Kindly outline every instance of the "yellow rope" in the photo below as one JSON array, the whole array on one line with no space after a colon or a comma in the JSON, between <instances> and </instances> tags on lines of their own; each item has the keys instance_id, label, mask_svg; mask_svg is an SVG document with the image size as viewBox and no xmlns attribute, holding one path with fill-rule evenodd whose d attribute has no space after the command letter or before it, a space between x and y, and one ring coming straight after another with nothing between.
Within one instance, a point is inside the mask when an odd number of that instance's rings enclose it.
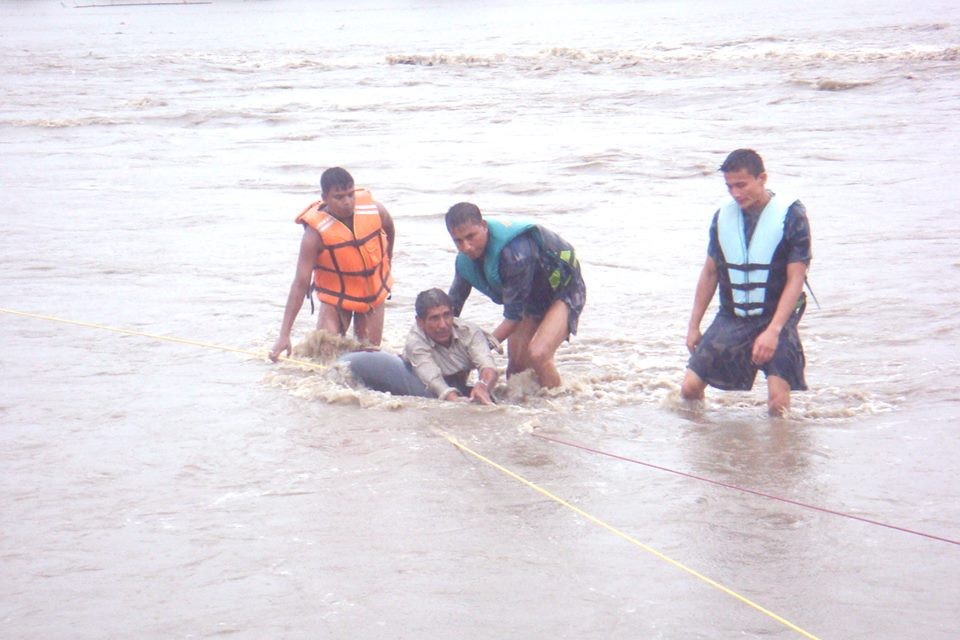
<instances>
[{"instance_id":1,"label":"yellow rope","mask_svg":"<svg viewBox=\"0 0 960 640\"><path fill-rule=\"evenodd\" d=\"M510 470L474 451L451 436L444 434L445 438L454 446L491 466L523 484L621 538L742 602L810 640L818 640L817 637L732 590L654 549L636 539L557 496ZM56 317L4 308L0 308L0 312L18 316L55 322L157 340L247 355L260 359L267 358L267 352L243 349L205 342L132 330L93 323L64 319ZM281 357L282 361L309 368L322 368L318 364L286 357Z\"/></svg>"},{"instance_id":2,"label":"yellow rope","mask_svg":"<svg viewBox=\"0 0 960 640\"><path fill-rule=\"evenodd\" d=\"M243 349L228 346L176 337L137 331L123 328L66 319L45 315L4 308L0 308L0 312L35 319L39 319L88 328L108 331L128 335L142 337L154 340L183 344L204 348L248 355L260 359L268 358L268 352ZM281 356L280 360L308 368L317 369L324 369L323 365L312 362Z\"/></svg>"},{"instance_id":3,"label":"yellow rope","mask_svg":"<svg viewBox=\"0 0 960 640\"><path fill-rule=\"evenodd\" d=\"M552 500L599 526L668 563L680 569L762 613L801 635L811 640L818 640L817 637L723 585L652 548L620 530L590 514L512 471L476 452L449 435L443 434L446 439L457 448L471 455Z\"/></svg>"}]
</instances>

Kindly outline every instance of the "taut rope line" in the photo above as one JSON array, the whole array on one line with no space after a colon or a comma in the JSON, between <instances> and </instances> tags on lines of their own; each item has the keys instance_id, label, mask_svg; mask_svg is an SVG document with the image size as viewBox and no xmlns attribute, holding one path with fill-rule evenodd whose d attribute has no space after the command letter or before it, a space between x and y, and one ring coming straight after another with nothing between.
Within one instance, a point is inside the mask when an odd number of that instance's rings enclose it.
<instances>
[{"instance_id":1,"label":"taut rope line","mask_svg":"<svg viewBox=\"0 0 960 640\"><path fill-rule=\"evenodd\" d=\"M460 450L469 454L575 513L662 560L742 602L810 640L818 640L815 636L787 620L727 587L645 544L635 538L605 522L512 471L476 452L449 435L443 434L448 441Z\"/></svg>"},{"instance_id":2,"label":"taut rope line","mask_svg":"<svg viewBox=\"0 0 960 640\"><path fill-rule=\"evenodd\" d=\"M0 312L35 319L39 319L87 328L103 330L126 335L148 338L154 340L189 345L209 349L241 354L260 359L267 359L268 353L264 351L257 351L232 347L223 345L158 334L137 331L123 328L66 319L45 315L26 312L5 308L0 308ZM280 360L286 362L313 369L323 369L322 365L312 362L281 356Z\"/></svg>"},{"instance_id":3,"label":"taut rope line","mask_svg":"<svg viewBox=\"0 0 960 640\"><path fill-rule=\"evenodd\" d=\"M960 541L955 540L850 514L805 503L754 490L653 464L573 442L535 433L530 433L534 437L597 454L667 472L734 490L770 499L829 514L847 518L871 524L960 546Z\"/></svg>"}]
</instances>

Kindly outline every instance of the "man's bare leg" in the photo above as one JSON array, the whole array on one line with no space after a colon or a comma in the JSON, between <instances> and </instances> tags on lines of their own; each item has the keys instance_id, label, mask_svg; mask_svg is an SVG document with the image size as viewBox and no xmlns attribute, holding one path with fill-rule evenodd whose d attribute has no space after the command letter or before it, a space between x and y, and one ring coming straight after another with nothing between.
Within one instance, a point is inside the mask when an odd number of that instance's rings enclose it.
<instances>
[{"instance_id":1,"label":"man's bare leg","mask_svg":"<svg viewBox=\"0 0 960 640\"><path fill-rule=\"evenodd\" d=\"M529 346L537 327L537 319L525 315L507 339L507 348L508 362L506 372L507 376L524 371L532 367L529 357Z\"/></svg>"},{"instance_id":2,"label":"man's bare leg","mask_svg":"<svg viewBox=\"0 0 960 640\"><path fill-rule=\"evenodd\" d=\"M379 347L381 343L385 316L385 304L381 305L366 313L362 314L358 313L354 315L355 322L354 326L355 336L359 341L368 343L375 347Z\"/></svg>"},{"instance_id":3,"label":"man's bare leg","mask_svg":"<svg viewBox=\"0 0 960 640\"><path fill-rule=\"evenodd\" d=\"M546 388L554 388L561 385L561 379L554 363L554 355L559 346L569 335L568 321L569 317L569 308L563 300L555 300L548 309L544 317L539 323L533 336L529 343L527 354L530 364L536 373L541 385Z\"/></svg>"},{"instance_id":4,"label":"man's bare leg","mask_svg":"<svg viewBox=\"0 0 960 640\"><path fill-rule=\"evenodd\" d=\"M788 382L784 379L778 376L771 375L767 377L768 391L768 412L770 416L779 417L785 417L789 410L790 404L790 387Z\"/></svg>"},{"instance_id":5,"label":"man's bare leg","mask_svg":"<svg viewBox=\"0 0 960 640\"><path fill-rule=\"evenodd\" d=\"M688 368L686 371L681 387L681 395L684 400L703 400L704 394L707 383L700 378L695 372Z\"/></svg>"},{"instance_id":6,"label":"man's bare leg","mask_svg":"<svg viewBox=\"0 0 960 640\"><path fill-rule=\"evenodd\" d=\"M340 309L330 304L321 303L317 321L317 329L325 331L329 333L342 336L346 334L351 322L352 312Z\"/></svg>"}]
</instances>

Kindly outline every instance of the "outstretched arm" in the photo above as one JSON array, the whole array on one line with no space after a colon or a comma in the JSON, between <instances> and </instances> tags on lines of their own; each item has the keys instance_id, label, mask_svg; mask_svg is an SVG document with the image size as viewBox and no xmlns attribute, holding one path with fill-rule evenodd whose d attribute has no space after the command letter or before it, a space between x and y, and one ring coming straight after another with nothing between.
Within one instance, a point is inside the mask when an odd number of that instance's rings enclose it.
<instances>
[{"instance_id":1,"label":"outstretched arm","mask_svg":"<svg viewBox=\"0 0 960 640\"><path fill-rule=\"evenodd\" d=\"M472 285L464 278L457 273L455 273L454 279L447 293L451 299L451 309L455 316L459 317L462 311L462 308L472 289Z\"/></svg>"},{"instance_id":2,"label":"outstretched arm","mask_svg":"<svg viewBox=\"0 0 960 640\"><path fill-rule=\"evenodd\" d=\"M716 290L718 282L717 268L715 260L708 256L701 271L696 288L694 303L688 327L686 343L688 349L692 354L701 339L700 324Z\"/></svg>"},{"instance_id":3,"label":"outstretched arm","mask_svg":"<svg viewBox=\"0 0 960 640\"><path fill-rule=\"evenodd\" d=\"M499 263L499 270L502 282L503 318L501 322L491 333L501 343L506 341L522 322L526 304L534 295L533 290L534 274L540 267L538 257L539 253L534 241L530 237L520 236L509 243L500 254Z\"/></svg>"},{"instance_id":4,"label":"outstretched arm","mask_svg":"<svg viewBox=\"0 0 960 640\"><path fill-rule=\"evenodd\" d=\"M278 360L280 353L285 351L288 357L292 349L290 335L295 320L301 308L309 287L317 256L322 248L322 242L318 233L313 229L305 227L301 243L295 275L287 299L279 335L269 355L270 359L275 362Z\"/></svg>"},{"instance_id":5,"label":"outstretched arm","mask_svg":"<svg viewBox=\"0 0 960 640\"><path fill-rule=\"evenodd\" d=\"M497 380L498 376L497 370L493 368L482 368L479 373L479 378L477 383L472 389L470 396L471 401L483 404L494 404L490 392Z\"/></svg>"},{"instance_id":6,"label":"outstretched arm","mask_svg":"<svg viewBox=\"0 0 960 640\"><path fill-rule=\"evenodd\" d=\"M504 318L501 322L491 333L500 343L505 342L520 323L520 321Z\"/></svg>"},{"instance_id":7,"label":"outstretched arm","mask_svg":"<svg viewBox=\"0 0 960 640\"><path fill-rule=\"evenodd\" d=\"M483 404L493 404L491 392L499 376L490 348L486 334L478 327L474 327L468 347L472 363L479 371L478 381L471 391L470 400Z\"/></svg>"}]
</instances>

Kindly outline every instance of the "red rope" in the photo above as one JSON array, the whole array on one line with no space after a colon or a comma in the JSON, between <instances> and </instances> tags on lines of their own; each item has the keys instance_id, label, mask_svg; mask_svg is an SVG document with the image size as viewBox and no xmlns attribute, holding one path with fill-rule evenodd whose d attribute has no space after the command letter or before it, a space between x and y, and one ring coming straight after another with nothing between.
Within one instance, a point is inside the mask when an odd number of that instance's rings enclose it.
<instances>
[{"instance_id":1,"label":"red rope","mask_svg":"<svg viewBox=\"0 0 960 640\"><path fill-rule=\"evenodd\" d=\"M734 490L791 504L801 507L818 511L900 531L960 546L960 541L946 538L899 526L889 524L850 514L812 505L766 493L679 471L593 448L585 445L535 433L531 433L534 437L605 456L667 472Z\"/></svg>"}]
</instances>

